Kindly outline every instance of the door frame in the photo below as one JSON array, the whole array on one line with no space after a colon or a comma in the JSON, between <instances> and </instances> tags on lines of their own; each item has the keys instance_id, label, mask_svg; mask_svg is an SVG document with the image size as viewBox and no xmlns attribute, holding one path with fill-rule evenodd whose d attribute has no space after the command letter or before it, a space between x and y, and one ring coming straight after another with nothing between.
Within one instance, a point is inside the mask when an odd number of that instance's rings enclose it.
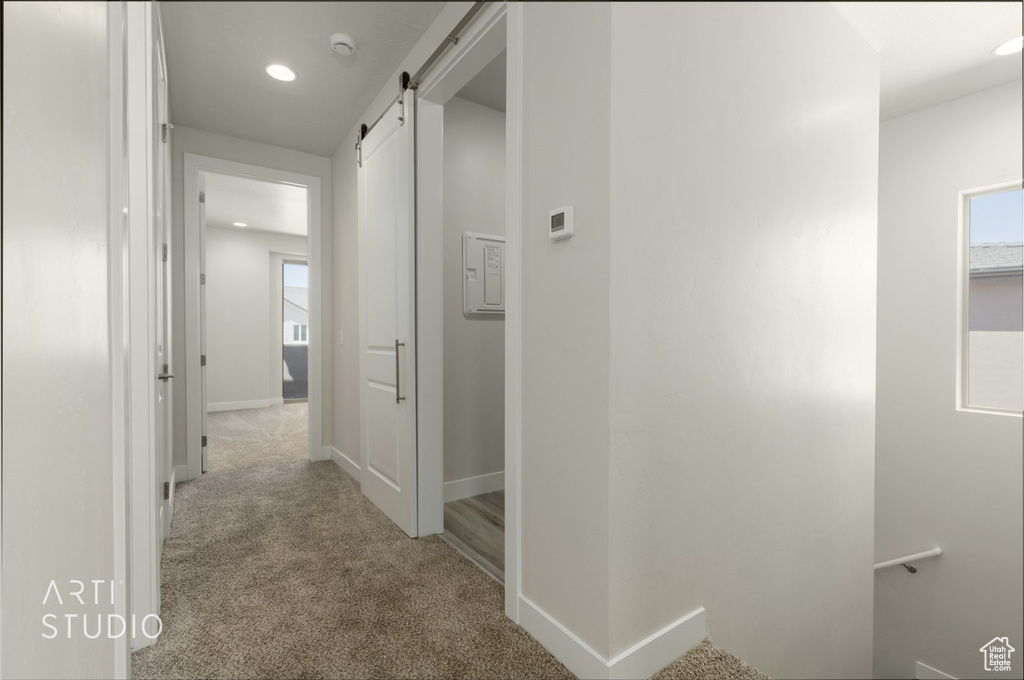
<instances>
[{"instance_id":1,"label":"door frame","mask_svg":"<svg viewBox=\"0 0 1024 680\"><path fill-rule=\"evenodd\" d=\"M108 2L107 10L110 119L109 218L109 282L111 355L113 531L113 581L117 584L113 613L128 619L132 611L131 591L133 584L130 547L133 526L132 522L131 437L132 433L130 387L132 371L128 331L130 323L128 312L130 283L127 267L129 260L129 185L133 178L129 172L128 115L127 87L128 23L126 2ZM130 661L131 645L126 635L114 639L113 678L127 678Z\"/></svg>"},{"instance_id":2,"label":"door frame","mask_svg":"<svg viewBox=\"0 0 1024 680\"><path fill-rule=\"evenodd\" d=\"M418 532L420 536L443 532L443 208L443 105L497 56L507 49L506 122L506 195L505 438L505 613L518 624L521 586L521 503L520 480L521 438L521 313L522 173L522 3L488 3L460 35L458 43L442 56L421 82L416 92L416 195L417 217L416 231L418 410Z\"/></svg>"},{"instance_id":3,"label":"door frame","mask_svg":"<svg viewBox=\"0 0 1024 680\"><path fill-rule=\"evenodd\" d=\"M184 212L184 303L186 386L186 479L198 479L202 474L202 415L203 407L201 385L199 307L200 239L199 210L200 177L204 171L306 187L307 191L307 255L309 267L310 295L308 438L308 461L325 460L322 444L323 390L322 362L325 343L322 307L323 291L322 283L323 261L322 243L321 178L295 172L194 154L185 152L183 160Z\"/></svg>"},{"instance_id":4,"label":"door frame","mask_svg":"<svg viewBox=\"0 0 1024 680\"><path fill-rule=\"evenodd\" d=\"M159 30L159 5L154 3L127 3L123 8L125 43L123 71L123 93L125 104L124 141L128 173L124 198L128 209L122 258L127 261L123 312L126 324L122 347L114 352L115 356L123 349L126 394L128 451L125 480L129 486L126 557L128 612L140 622L152 616L159 616L161 607L160 564L163 530L160 519L165 506L158 489L165 480L157 457L154 352L156 341L157 275L156 191L165 191L166 185L155 187L154 144L158 143L154 117L156 106L154 67L157 50L162 49L162 40L154 41L154 30ZM140 632L127 646L132 650L151 645L155 640ZM171 197L164 196L167 206Z\"/></svg>"}]
</instances>

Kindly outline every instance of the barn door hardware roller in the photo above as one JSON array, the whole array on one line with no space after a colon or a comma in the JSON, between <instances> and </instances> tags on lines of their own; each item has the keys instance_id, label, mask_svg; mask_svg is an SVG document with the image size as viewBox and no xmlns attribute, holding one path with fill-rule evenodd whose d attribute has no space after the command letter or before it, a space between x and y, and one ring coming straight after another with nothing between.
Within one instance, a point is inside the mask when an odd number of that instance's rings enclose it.
<instances>
[{"instance_id":1,"label":"barn door hardware roller","mask_svg":"<svg viewBox=\"0 0 1024 680\"><path fill-rule=\"evenodd\" d=\"M459 35L473 19L484 7L488 0L477 0L453 29L443 40L412 77L406 71L399 76L399 95L387 105L382 113L369 125L362 125L359 140L356 145L357 161L360 167L362 163L361 150L361 142L384 116L396 102L404 106L404 96L406 89L416 91L423 77L446 50L451 46L459 44ZM404 126L404 109L399 112L399 123Z\"/></svg>"}]
</instances>

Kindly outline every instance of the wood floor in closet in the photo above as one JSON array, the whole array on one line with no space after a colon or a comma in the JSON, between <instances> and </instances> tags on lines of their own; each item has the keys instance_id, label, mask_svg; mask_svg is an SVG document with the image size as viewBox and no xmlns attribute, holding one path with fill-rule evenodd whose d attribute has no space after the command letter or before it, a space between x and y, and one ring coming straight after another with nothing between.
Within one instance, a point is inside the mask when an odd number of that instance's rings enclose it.
<instances>
[{"instance_id":1,"label":"wood floor in closet","mask_svg":"<svg viewBox=\"0 0 1024 680\"><path fill-rule=\"evenodd\" d=\"M444 507L444 538L455 547L467 555L500 582L504 583L504 491L502 490L446 503Z\"/></svg>"}]
</instances>

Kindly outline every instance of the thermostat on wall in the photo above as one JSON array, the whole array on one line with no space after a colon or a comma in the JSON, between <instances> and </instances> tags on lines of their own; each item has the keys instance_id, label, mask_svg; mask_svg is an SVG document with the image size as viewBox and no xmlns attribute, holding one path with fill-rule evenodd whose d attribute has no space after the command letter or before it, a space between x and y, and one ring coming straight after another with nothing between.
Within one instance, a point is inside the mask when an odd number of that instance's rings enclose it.
<instances>
[{"instance_id":1,"label":"thermostat on wall","mask_svg":"<svg viewBox=\"0 0 1024 680\"><path fill-rule=\"evenodd\" d=\"M560 240L570 238L574 233L574 227L573 206L567 206L552 211L549 215L549 238L553 240Z\"/></svg>"}]
</instances>

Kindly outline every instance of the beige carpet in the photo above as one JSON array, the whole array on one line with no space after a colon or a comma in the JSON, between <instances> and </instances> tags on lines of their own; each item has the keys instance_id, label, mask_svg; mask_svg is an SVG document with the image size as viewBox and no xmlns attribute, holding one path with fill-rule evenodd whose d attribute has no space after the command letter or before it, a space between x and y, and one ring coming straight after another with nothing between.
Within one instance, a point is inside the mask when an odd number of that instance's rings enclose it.
<instances>
[{"instance_id":1,"label":"beige carpet","mask_svg":"<svg viewBox=\"0 0 1024 680\"><path fill-rule=\"evenodd\" d=\"M768 676L706 640L704 642L653 676L652 680L772 680Z\"/></svg>"},{"instance_id":2,"label":"beige carpet","mask_svg":"<svg viewBox=\"0 0 1024 680\"><path fill-rule=\"evenodd\" d=\"M231 411L211 412L207 417L208 452L209 472L214 473L277 462L303 460L308 459L308 403L294 403L272 407Z\"/></svg>"},{"instance_id":3,"label":"beige carpet","mask_svg":"<svg viewBox=\"0 0 1024 680\"><path fill-rule=\"evenodd\" d=\"M572 678L568 670L504 614L503 588L439 538L409 539L360 493L358 484L331 462L307 463L304 450L266 436L273 415L264 413L261 426L247 420L253 413L227 412L220 431L234 431L232 447L222 447L221 465L201 479L178 485L170 540L165 543L162 564L162 636L155 644L132 655L132 676L138 678ZM658 678L765 678L707 642L661 672ZM265 462L286 453L300 460ZM263 453L245 452L246 445Z\"/></svg>"},{"instance_id":4,"label":"beige carpet","mask_svg":"<svg viewBox=\"0 0 1024 680\"><path fill-rule=\"evenodd\" d=\"M333 463L296 461L246 467L206 476L178 486L171 536L163 548L163 634L155 645L133 654L132 673L136 678L527 678L569 678L568 671L521 629L503 615L503 588L437 537L410 540L361 494L357 484Z\"/></svg>"}]
</instances>

